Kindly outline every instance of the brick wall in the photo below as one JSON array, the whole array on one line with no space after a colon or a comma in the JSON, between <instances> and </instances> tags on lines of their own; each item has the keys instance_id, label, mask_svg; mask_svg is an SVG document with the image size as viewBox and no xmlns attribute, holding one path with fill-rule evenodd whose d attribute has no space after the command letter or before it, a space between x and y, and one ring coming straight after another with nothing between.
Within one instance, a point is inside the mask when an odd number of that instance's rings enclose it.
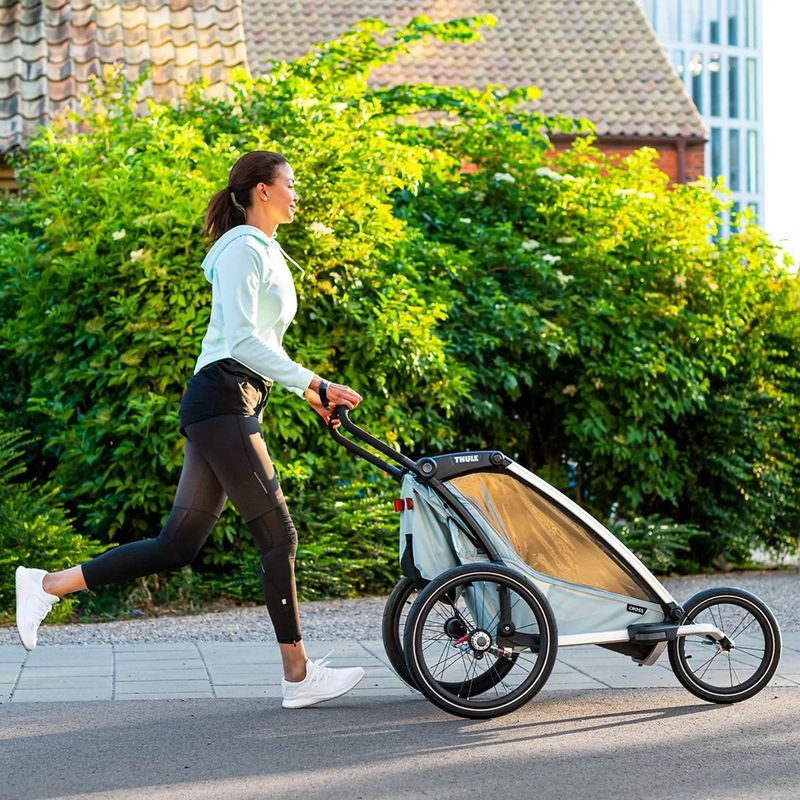
<instances>
[{"instance_id":1,"label":"brick wall","mask_svg":"<svg viewBox=\"0 0 800 800\"><path fill-rule=\"evenodd\" d=\"M599 139L597 143L598 148L605 153L618 155L621 160L643 146L653 147L660 154L656 165L669 176L670 182L678 182L679 176L679 143L673 140L661 142L650 140L627 142ZM684 182L691 182L704 173L704 142L694 143L684 142L685 151L684 160L685 177ZM557 150L565 150L569 145L569 137L554 137Z\"/></svg>"}]
</instances>

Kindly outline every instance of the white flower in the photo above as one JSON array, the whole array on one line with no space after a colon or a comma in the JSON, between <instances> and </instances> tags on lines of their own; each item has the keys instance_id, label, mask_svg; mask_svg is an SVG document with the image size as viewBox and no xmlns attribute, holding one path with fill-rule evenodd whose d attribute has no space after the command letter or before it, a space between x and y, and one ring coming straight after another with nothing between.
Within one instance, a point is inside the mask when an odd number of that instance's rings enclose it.
<instances>
[{"instance_id":1,"label":"white flower","mask_svg":"<svg viewBox=\"0 0 800 800\"><path fill-rule=\"evenodd\" d=\"M515 183L515 178L511 174L507 173L498 172L492 176L492 180L498 182L504 182Z\"/></svg>"},{"instance_id":2,"label":"white flower","mask_svg":"<svg viewBox=\"0 0 800 800\"><path fill-rule=\"evenodd\" d=\"M145 251L143 248L138 250L132 251L130 253L130 259L132 262L136 262L142 259L144 255Z\"/></svg>"},{"instance_id":3,"label":"white flower","mask_svg":"<svg viewBox=\"0 0 800 800\"><path fill-rule=\"evenodd\" d=\"M309 228L314 235L320 237L326 235L333 234L334 232L332 228L318 221L311 223Z\"/></svg>"},{"instance_id":4,"label":"white flower","mask_svg":"<svg viewBox=\"0 0 800 800\"><path fill-rule=\"evenodd\" d=\"M562 176L557 172L556 172L549 167L544 166L536 169L535 174L541 177L545 177L553 180L558 181L562 180Z\"/></svg>"},{"instance_id":5,"label":"white flower","mask_svg":"<svg viewBox=\"0 0 800 800\"><path fill-rule=\"evenodd\" d=\"M338 113L342 112L348 107L346 103L339 102L331 104L331 109Z\"/></svg>"},{"instance_id":6,"label":"white flower","mask_svg":"<svg viewBox=\"0 0 800 800\"><path fill-rule=\"evenodd\" d=\"M680 288L684 288L687 283L687 277L682 274L676 274L673 279L676 287Z\"/></svg>"},{"instance_id":7,"label":"white flower","mask_svg":"<svg viewBox=\"0 0 800 800\"><path fill-rule=\"evenodd\" d=\"M485 192L479 190L474 193L474 197L477 202L483 202L485 198Z\"/></svg>"},{"instance_id":8,"label":"white flower","mask_svg":"<svg viewBox=\"0 0 800 800\"><path fill-rule=\"evenodd\" d=\"M523 241L521 245L521 249L525 251L532 251L536 249L540 246L539 242L533 239L528 239Z\"/></svg>"},{"instance_id":9,"label":"white flower","mask_svg":"<svg viewBox=\"0 0 800 800\"><path fill-rule=\"evenodd\" d=\"M562 393L569 396L574 396L578 391L577 387L573 384L568 384L570 385L565 386Z\"/></svg>"},{"instance_id":10,"label":"white flower","mask_svg":"<svg viewBox=\"0 0 800 800\"><path fill-rule=\"evenodd\" d=\"M468 217L463 217L459 219L460 222L466 225L467 225L471 224L472 220Z\"/></svg>"},{"instance_id":11,"label":"white flower","mask_svg":"<svg viewBox=\"0 0 800 800\"><path fill-rule=\"evenodd\" d=\"M557 255L548 254L543 254L542 258L546 263L551 264L555 263L561 260L561 257Z\"/></svg>"},{"instance_id":12,"label":"white flower","mask_svg":"<svg viewBox=\"0 0 800 800\"><path fill-rule=\"evenodd\" d=\"M636 190L632 189L616 189L614 193L618 196L632 195L636 194Z\"/></svg>"},{"instance_id":13,"label":"white flower","mask_svg":"<svg viewBox=\"0 0 800 800\"><path fill-rule=\"evenodd\" d=\"M653 198L655 197L654 193L648 192L638 192L637 195L642 198Z\"/></svg>"},{"instance_id":14,"label":"white flower","mask_svg":"<svg viewBox=\"0 0 800 800\"><path fill-rule=\"evenodd\" d=\"M565 237L561 237L557 238L556 242L559 244L570 244L575 242L575 238L573 237L563 236Z\"/></svg>"},{"instance_id":15,"label":"white flower","mask_svg":"<svg viewBox=\"0 0 800 800\"><path fill-rule=\"evenodd\" d=\"M48 217L43 220L43 224L44 226L48 226L52 224L53 220L52 219Z\"/></svg>"},{"instance_id":16,"label":"white flower","mask_svg":"<svg viewBox=\"0 0 800 800\"><path fill-rule=\"evenodd\" d=\"M130 146L126 152L126 156L130 157L136 154L137 152L136 147Z\"/></svg>"},{"instance_id":17,"label":"white flower","mask_svg":"<svg viewBox=\"0 0 800 800\"><path fill-rule=\"evenodd\" d=\"M564 286L574 280L574 276L566 274L559 270L556 270L556 277L560 284Z\"/></svg>"},{"instance_id":18,"label":"white flower","mask_svg":"<svg viewBox=\"0 0 800 800\"><path fill-rule=\"evenodd\" d=\"M112 232L112 240L118 241L126 237L126 233L125 229L120 229Z\"/></svg>"}]
</instances>

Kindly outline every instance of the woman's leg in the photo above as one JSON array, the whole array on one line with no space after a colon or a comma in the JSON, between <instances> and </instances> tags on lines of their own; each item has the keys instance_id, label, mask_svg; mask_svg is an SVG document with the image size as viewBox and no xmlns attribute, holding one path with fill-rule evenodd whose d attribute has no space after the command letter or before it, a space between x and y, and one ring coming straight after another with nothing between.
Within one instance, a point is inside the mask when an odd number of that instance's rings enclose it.
<instances>
[{"instance_id":1,"label":"woman's leg","mask_svg":"<svg viewBox=\"0 0 800 800\"><path fill-rule=\"evenodd\" d=\"M218 518L225 501L226 496L213 470L195 445L187 441L185 450L184 463L172 509L158 537L129 543L116 547L89 561L75 567L45 575L42 586L46 592L59 596L86 588L93 589L101 585L119 582L188 564L195 558Z\"/></svg>"},{"instance_id":2,"label":"woman's leg","mask_svg":"<svg viewBox=\"0 0 800 800\"><path fill-rule=\"evenodd\" d=\"M297 535L265 443L258 418L233 415L224 415L186 426L187 437L197 445L215 472L223 488L249 528L260 554L261 569L260 576L264 599L280 645L286 679L290 681L302 680L305 675L306 654L301 639L297 597L294 576L294 562L297 545Z\"/></svg>"}]
</instances>

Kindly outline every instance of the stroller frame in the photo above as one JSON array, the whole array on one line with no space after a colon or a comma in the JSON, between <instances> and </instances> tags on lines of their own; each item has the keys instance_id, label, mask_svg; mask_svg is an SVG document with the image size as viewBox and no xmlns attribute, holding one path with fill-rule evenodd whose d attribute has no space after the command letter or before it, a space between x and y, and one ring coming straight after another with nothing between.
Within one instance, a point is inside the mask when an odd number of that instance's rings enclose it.
<instances>
[{"instance_id":1,"label":"stroller frame","mask_svg":"<svg viewBox=\"0 0 800 800\"><path fill-rule=\"evenodd\" d=\"M557 648L587 645L597 645L629 655L638 663L645 666L654 665L669 645L674 669L683 651L677 641L690 637L697 637L720 652L731 653L736 647L735 641L722 630L712 612L710 621L693 622L693 608L714 607L719 600L706 592L691 599L684 608L667 590L645 564L600 522L560 491L497 450L462 452L423 457L414 461L354 424L344 406L338 406L332 414L328 429L334 440L359 457L379 468L401 483L410 475L416 483L430 488L459 525L461 531L485 557L481 562L511 568L535 585L538 573L509 551L497 537L487 533L486 520L481 523L479 510L475 516L448 481L476 474L509 476L534 492L566 518L573 520L644 592L652 607L657 603L663 615L662 621L631 623L618 629L561 633L556 638ZM777 668L780 652L780 632L770 611L758 599L739 589L712 590L750 611L772 639L770 648L765 644L764 660L757 688L730 695L709 690L703 683L681 674L684 670L675 669L677 677L693 694L715 702L733 702L751 696L763 687ZM513 709L505 707L491 711L453 707L425 691L431 680L409 680L423 690L433 702L451 712L464 716L493 716ZM414 555L410 546L404 550L401 565L406 576L406 590L410 580L419 591L437 575L422 576L414 561ZM380 453L383 458L341 434L333 424L335 419L356 439ZM630 598L629 610L636 609L637 598ZM403 511L413 511L412 502L408 499ZM394 664L404 679L408 679L400 664ZM575 585L591 592L591 583ZM564 582L544 576L542 580L554 583ZM386 625L384 638L391 658ZM456 563L468 567L454 552ZM455 570L442 572L442 578Z\"/></svg>"}]
</instances>

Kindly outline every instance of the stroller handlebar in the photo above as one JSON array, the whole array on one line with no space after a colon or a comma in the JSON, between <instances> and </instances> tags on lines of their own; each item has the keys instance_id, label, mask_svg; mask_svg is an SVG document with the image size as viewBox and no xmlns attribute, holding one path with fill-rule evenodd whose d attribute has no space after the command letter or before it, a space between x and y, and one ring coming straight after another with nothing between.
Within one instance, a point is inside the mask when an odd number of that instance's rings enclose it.
<instances>
[{"instance_id":1,"label":"stroller handlebar","mask_svg":"<svg viewBox=\"0 0 800 800\"><path fill-rule=\"evenodd\" d=\"M335 420L339 420L344 428L355 437L404 467L416 473L418 469L416 463L353 423L349 416L349 409L343 405L338 405L333 408L327 428L333 439L353 453L392 475L398 481L402 480L402 470L369 451L360 445L343 436L332 424Z\"/></svg>"}]
</instances>

